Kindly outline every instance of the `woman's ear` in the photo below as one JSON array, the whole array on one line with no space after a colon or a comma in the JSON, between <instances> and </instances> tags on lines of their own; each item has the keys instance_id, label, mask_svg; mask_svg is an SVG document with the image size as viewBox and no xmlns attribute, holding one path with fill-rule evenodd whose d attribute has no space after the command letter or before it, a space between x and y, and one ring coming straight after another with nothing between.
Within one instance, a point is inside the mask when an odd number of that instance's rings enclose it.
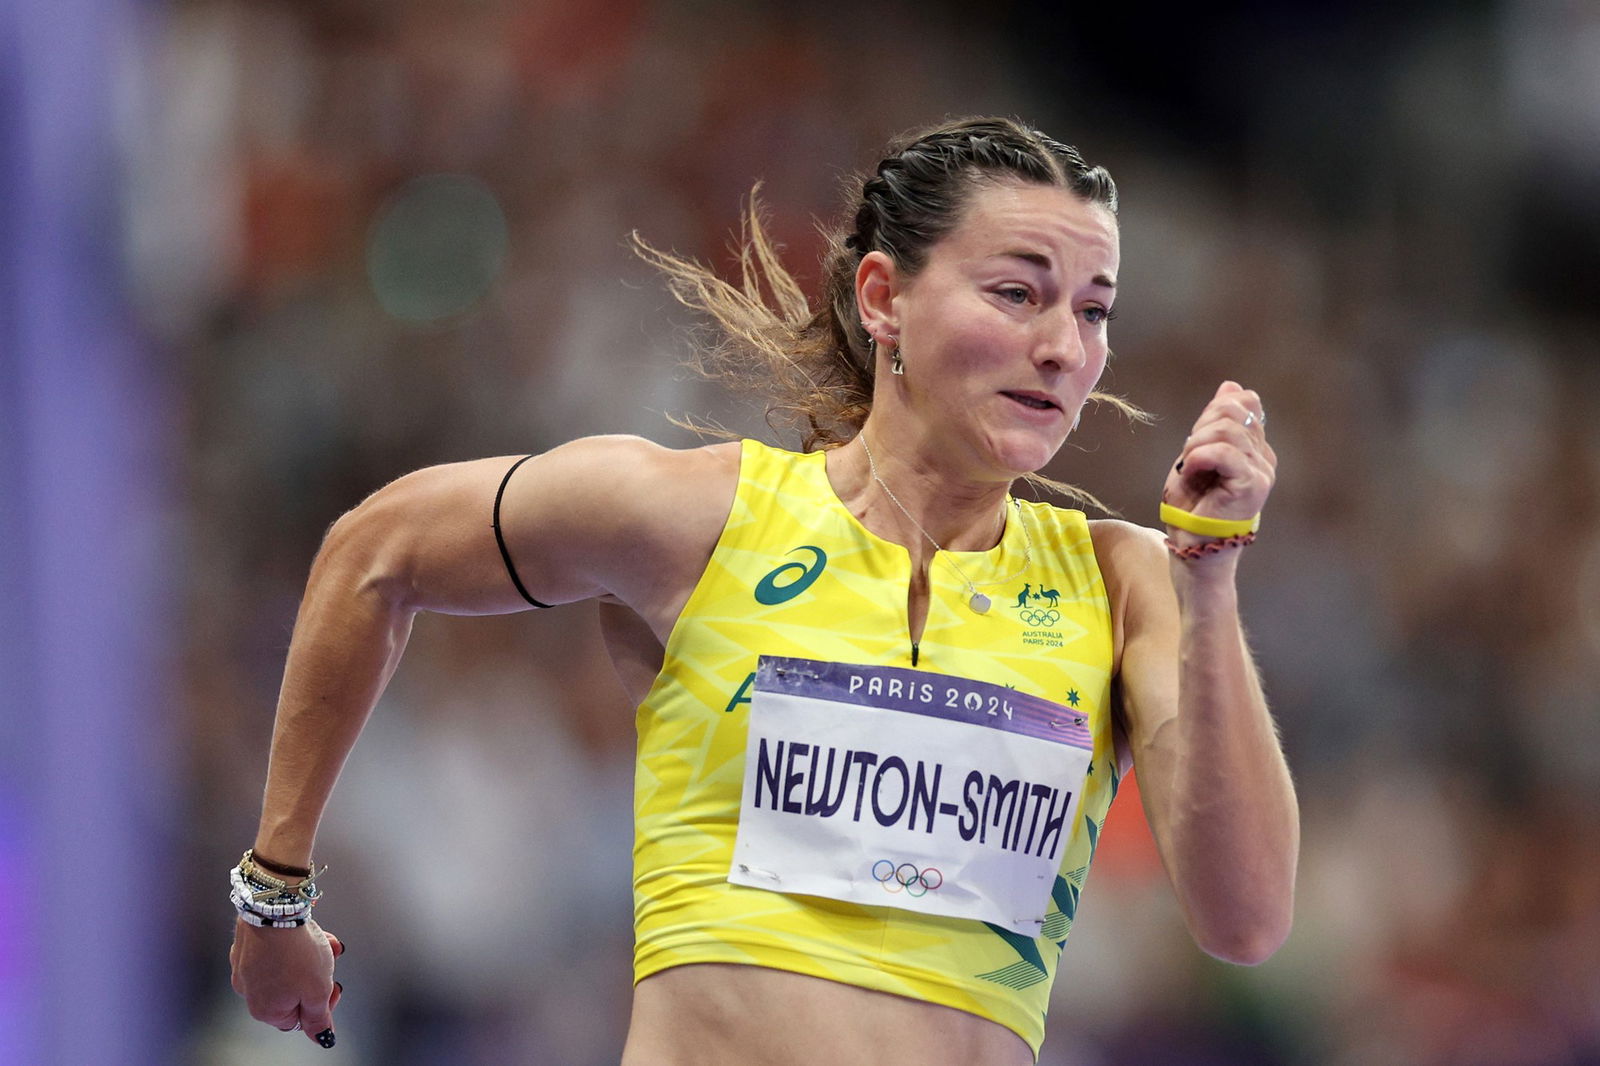
<instances>
[{"instance_id":1,"label":"woman's ear","mask_svg":"<svg viewBox=\"0 0 1600 1066\"><path fill-rule=\"evenodd\" d=\"M884 340L898 336L899 331L892 300L898 291L900 282L896 265L888 255L880 251L872 251L863 257L856 271L855 284L857 307L863 325L875 339Z\"/></svg>"}]
</instances>

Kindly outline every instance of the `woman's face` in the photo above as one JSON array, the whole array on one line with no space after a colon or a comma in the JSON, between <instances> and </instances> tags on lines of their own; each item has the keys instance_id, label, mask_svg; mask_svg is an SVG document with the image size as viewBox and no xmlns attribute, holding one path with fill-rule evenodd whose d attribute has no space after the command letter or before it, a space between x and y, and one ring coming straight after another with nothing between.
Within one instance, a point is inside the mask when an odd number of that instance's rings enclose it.
<instances>
[{"instance_id":1,"label":"woman's face","mask_svg":"<svg viewBox=\"0 0 1600 1066\"><path fill-rule=\"evenodd\" d=\"M917 444L975 479L1010 478L1042 468L1064 443L1088 394L1100 379L1108 354L1107 319L1114 299L1120 252L1116 217L1102 205L1086 202L1067 189L1008 181L977 187L958 225L931 249L923 270L895 287L885 325L903 348L905 375L885 379L900 391L892 403L912 419L896 431L917 435Z\"/></svg>"}]
</instances>

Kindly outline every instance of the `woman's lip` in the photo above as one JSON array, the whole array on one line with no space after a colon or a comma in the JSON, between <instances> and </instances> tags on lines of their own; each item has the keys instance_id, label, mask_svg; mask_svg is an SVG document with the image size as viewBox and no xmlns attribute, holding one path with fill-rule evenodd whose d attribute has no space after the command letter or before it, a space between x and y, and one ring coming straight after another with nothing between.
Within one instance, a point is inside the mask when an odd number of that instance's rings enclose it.
<instances>
[{"instance_id":1,"label":"woman's lip","mask_svg":"<svg viewBox=\"0 0 1600 1066\"><path fill-rule=\"evenodd\" d=\"M1014 400L1025 398L1049 404L1050 408L1057 411L1061 410L1059 403L1049 395L1030 391L1014 390L1002 390L1002 394ZM1033 408L1026 404L1020 404L1022 406L1037 410L1039 408Z\"/></svg>"}]
</instances>

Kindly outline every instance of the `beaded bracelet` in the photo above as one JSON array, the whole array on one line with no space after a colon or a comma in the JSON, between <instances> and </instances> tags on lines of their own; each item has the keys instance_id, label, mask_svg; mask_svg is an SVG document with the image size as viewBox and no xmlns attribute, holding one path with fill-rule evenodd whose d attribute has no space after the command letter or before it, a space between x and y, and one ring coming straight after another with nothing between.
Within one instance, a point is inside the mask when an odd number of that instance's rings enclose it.
<instances>
[{"instance_id":1,"label":"beaded bracelet","mask_svg":"<svg viewBox=\"0 0 1600 1066\"><path fill-rule=\"evenodd\" d=\"M295 919L264 919L264 917L257 917L249 911L239 911L238 916L247 925L253 925L257 928L298 928L310 921L310 916Z\"/></svg>"},{"instance_id":2,"label":"beaded bracelet","mask_svg":"<svg viewBox=\"0 0 1600 1066\"><path fill-rule=\"evenodd\" d=\"M302 920L309 916L314 900L309 901L299 897L281 894L261 887L243 879L236 868L231 875L230 901L241 915L265 920L276 921Z\"/></svg>"},{"instance_id":3,"label":"beaded bracelet","mask_svg":"<svg viewBox=\"0 0 1600 1066\"><path fill-rule=\"evenodd\" d=\"M270 916L259 914L248 906L241 904L236 897L233 901L236 914L241 920L256 927L275 928L293 928L305 925L312 918L309 910L295 913L290 915Z\"/></svg>"},{"instance_id":4,"label":"beaded bracelet","mask_svg":"<svg viewBox=\"0 0 1600 1066\"><path fill-rule=\"evenodd\" d=\"M1164 542L1170 554L1177 558L1190 560L1216 554L1226 550L1247 546L1255 541L1256 535L1254 531L1181 548L1169 536Z\"/></svg>"},{"instance_id":5,"label":"beaded bracelet","mask_svg":"<svg viewBox=\"0 0 1600 1066\"><path fill-rule=\"evenodd\" d=\"M297 897L287 896L267 890L241 879L236 870L232 877L230 896L236 907L243 907L262 917L291 917L309 910L312 903Z\"/></svg>"},{"instance_id":6,"label":"beaded bracelet","mask_svg":"<svg viewBox=\"0 0 1600 1066\"><path fill-rule=\"evenodd\" d=\"M307 869L307 876L294 885L265 871L253 856L253 850L247 850L237 865L230 870L230 900L241 919L258 927L289 928L301 926L309 919L311 909L323 894L314 879L327 871L325 867L319 870L313 865Z\"/></svg>"}]
</instances>

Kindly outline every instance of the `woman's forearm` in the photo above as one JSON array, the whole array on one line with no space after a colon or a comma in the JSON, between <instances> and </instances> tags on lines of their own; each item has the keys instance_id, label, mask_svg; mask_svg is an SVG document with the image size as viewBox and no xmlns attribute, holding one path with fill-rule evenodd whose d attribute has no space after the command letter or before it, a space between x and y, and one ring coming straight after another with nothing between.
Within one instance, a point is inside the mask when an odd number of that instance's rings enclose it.
<instances>
[{"instance_id":1,"label":"woman's forearm","mask_svg":"<svg viewBox=\"0 0 1600 1066\"><path fill-rule=\"evenodd\" d=\"M364 724L397 665L408 638L414 613L405 603L402 586L393 578L393 559L380 548L382 540L359 509L339 520L329 533L314 563L297 617L278 702L263 808L255 844L258 851L279 863L308 866L318 824L338 776Z\"/></svg>"},{"instance_id":2,"label":"woman's forearm","mask_svg":"<svg viewBox=\"0 0 1600 1066\"><path fill-rule=\"evenodd\" d=\"M1200 562L1172 561L1171 572L1180 607L1178 738L1171 771L1171 813L1169 859L1175 884L1197 942L1210 953L1237 962L1258 963L1275 951L1289 933L1299 841L1298 809L1292 781L1240 626L1234 574L1237 555Z\"/></svg>"}]
</instances>

